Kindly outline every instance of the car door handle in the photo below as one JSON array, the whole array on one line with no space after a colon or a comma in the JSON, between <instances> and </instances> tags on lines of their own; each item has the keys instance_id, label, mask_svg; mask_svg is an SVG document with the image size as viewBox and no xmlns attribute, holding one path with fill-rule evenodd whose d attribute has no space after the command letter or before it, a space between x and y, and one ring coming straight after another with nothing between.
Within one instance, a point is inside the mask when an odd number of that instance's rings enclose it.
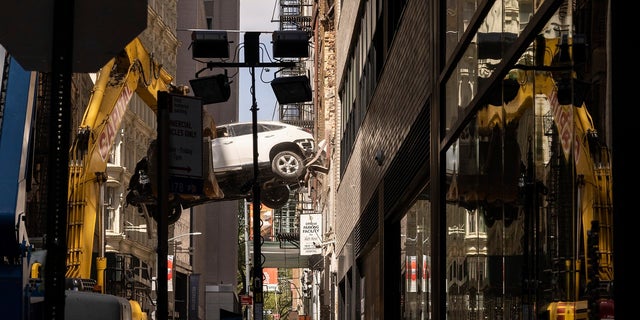
<instances>
[{"instance_id":1,"label":"car door handle","mask_svg":"<svg viewBox=\"0 0 640 320\"><path fill-rule=\"evenodd\" d=\"M276 136L272 134L270 135L265 135L266 138L270 138Z\"/></svg>"}]
</instances>

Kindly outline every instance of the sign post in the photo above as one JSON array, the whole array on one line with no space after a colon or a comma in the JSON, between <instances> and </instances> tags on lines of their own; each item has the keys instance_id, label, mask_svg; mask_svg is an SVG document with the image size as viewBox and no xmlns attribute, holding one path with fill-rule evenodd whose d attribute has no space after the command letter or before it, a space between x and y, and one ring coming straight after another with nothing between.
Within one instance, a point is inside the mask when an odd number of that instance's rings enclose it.
<instances>
[{"instance_id":1,"label":"sign post","mask_svg":"<svg viewBox=\"0 0 640 320\"><path fill-rule=\"evenodd\" d=\"M251 305L253 304L252 297L249 295L242 295L240 296L241 304L245 306Z\"/></svg>"}]
</instances>

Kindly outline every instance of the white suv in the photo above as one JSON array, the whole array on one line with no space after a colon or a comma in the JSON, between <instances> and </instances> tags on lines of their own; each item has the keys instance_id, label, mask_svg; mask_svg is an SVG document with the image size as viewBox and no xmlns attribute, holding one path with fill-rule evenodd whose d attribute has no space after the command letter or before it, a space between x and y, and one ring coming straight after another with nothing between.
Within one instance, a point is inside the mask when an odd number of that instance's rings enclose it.
<instances>
[{"instance_id":1,"label":"white suv","mask_svg":"<svg viewBox=\"0 0 640 320\"><path fill-rule=\"evenodd\" d=\"M257 121L258 168L258 183L260 187L261 203L273 209L277 209L285 205L289 200L290 192L307 183L307 172L313 174L317 172L326 173L328 169L322 165L324 142L318 147L310 131L300 127L276 121ZM246 199L252 196L254 177L253 154L253 122L244 122L216 126L216 133L210 143L211 151L211 163L217 183L224 196L214 199L201 196L185 197L181 195L171 197L170 202L169 223L175 222L180 216L182 209L207 202ZM157 219L156 200L152 190L154 172L152 168L153 156L146 156L137 163L129 185L126 200L128 204L136 206L140 212L152 211L153 216ZM153 143L148 154L153 155L155 147Z\"/></svg>"},{"instance_id":2,"label":"white suv","mask_svg":"<svg viewBox=\"0 0 640 320\"><path fill-rule=\"evenodd\" d=\"M285 181L296 182L305 175L305 162L314 155L315 143L313 136L307 129L275 121L258 121L257 126L258 165L261 169L270 168L273 174ZM214 171L217 177L239 170L253 169L253 122L244 122L216 126L216 136L211 142Z\"/></svg>"},{"instance_id":3,"label":"white suv","mask_svg":"<svg viewBox=\"0 0 640 320\"><path fill-rule=\"evenodd\" d=\"M304 180L307 168L315 159L316 143L310 131L304 128L276 121L257 121L257 129L258 165L261 190L261 199L264 204L272 208L277 208L282 206L287 202L290 190L298 187ZM243 122L222 125L218 125L216 129L216 136L211 142L213 165L216 178L218 183L225 195L224 199L230 200L247 197L248 193L251 189L254 175L253 166L253 122Z\"/></svg>"}]
</instances>

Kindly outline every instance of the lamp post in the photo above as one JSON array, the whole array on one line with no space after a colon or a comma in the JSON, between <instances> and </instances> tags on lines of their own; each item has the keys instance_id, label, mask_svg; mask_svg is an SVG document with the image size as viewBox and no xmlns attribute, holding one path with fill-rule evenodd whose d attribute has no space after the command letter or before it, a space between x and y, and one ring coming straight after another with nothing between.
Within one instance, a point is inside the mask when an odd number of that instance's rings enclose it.
<instances>
[{"instance_id":1,"label":"lamp post","mask_svg":"<svg viewBox=\"0 0 640 320\"><path fill-rule=\"evenodd\" d=\"M203 233L201 232L189 232L191 233L186 233L178 235L168 239L167 242L170 242L176 239L181 237L188 236L200 235Z\"/></svg>"},{"instance_id":2,"label":"lamp post","mask_svg":"<svg viewBox=\"0 0 640 320\"><path fill-rule=\"evenodd\" d=\"M173 242L174 246L173 244L174 263L176 258L177 245L179 244L179 241L174 241L177 239L182 237L191 236L201 235L203 233L201 232L189 232L191 233L186 233L175 236L171 238L169 238L167 242L169 243Z\"/></svg>"},{"instance_id":3,"label":"lamp post","mask_svg":"<svg viewBox=\"0 0 640 320\"><path fill-rule=\"evenodd\" d=\"M292 310L294 310L298 313L301 306L303 307L300 314L305 315L304 310L305 312L302 302L303 296L295 282L289 279L285 280L290 284L290 291L293 292L292 287L297 292L297 296L294 300L293 297L293 293L292 296ZM295 304L295 310L293 307Z\"/></svg>"},{"instance_id":4,"label":"lamp post","mask_svg":"<svg viewBox=\"0 0 640 320\"><path fill-rule=\"evenodd\" d=\"M255 68L259 67L266 68L271 67L284 69L297 67L298 63L293 61L285 62L259 62L260 45L259 40L260 32L246 32L244 36L244 63L238 62L206 62L207 66L196 73L196 78L203 70L217 68L238 68L245 67L250 68L251 80L253 147L252 213L253 249L252 289L253 293L253 312L254 320L262 320L264 303L263 284L263 276L260 229L261 221L260 214L261 210L260 187L258 162L257 103L255 91ZM202 30L194 30L192 34L192 58L220 58L225 59L229 57L226 31ZM299 30L273 31L273 56L277 58L282 57L299 58L308 57L309 35L306 31ZM287 77L289 81L272 81L271 85L279 103L284 104L311 101L312 97L309 79L305 77ZM210 103L224 102L228 97L228 83L226 73L201 79L208 79L208 83L204 84L196 79L190 81L195 96L202 98L203 102Z\"/></svg>"},{"instance_id":5,"label":"lamp post","mask_svg":"<svg viewBox=\"0 0 640 320\"><path fill-rule=\"evenodd\" d=\"M167 244L173 242L173 256L171 268L171 279L175 278L176 268L177 258L176 260L177 250L177 246L179 242L175 240L183 237L201 235L203 232L190 232L188 233L181 234L168 239ZM173 299L172 319L175 319L176 305L176 293L173 289L172 301Z\"/></svg>"}]
</instances>

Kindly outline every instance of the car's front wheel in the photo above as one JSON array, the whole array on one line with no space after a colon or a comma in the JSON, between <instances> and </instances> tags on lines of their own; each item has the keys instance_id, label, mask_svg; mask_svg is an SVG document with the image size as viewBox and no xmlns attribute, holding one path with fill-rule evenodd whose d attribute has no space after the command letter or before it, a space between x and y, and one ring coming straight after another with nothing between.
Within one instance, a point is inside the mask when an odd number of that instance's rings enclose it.
<instances>
[{"instance_id":1,"label":"car's front wheel","mask_svg":"<svg viewBox=\"0 0 640 320\"><path fill-rule=\"evenodd\" d=\"M280 152L276 155L272 161L272 170L277 176L286 181L294 182L298 180L304 173L305 168L303 158L298 154L292 151L286 150Z\"/></svg>"},{"instance_id":2,"label":"car's front wheel","mask_svg":"<svg viewBox=\"0 0 640 320\"><path fill-rule=\"evenodd\" d=\"M172 225L178 221L181 217L182 209L180 203L169 203L167 222L168 225ZM143 203L138 205L138 212L143 212L142 206L146 206L146 210L151 213L152 216L155 221L158 222L160 218L160 211L158 208L157 204L145 204Z\"/></svg>"}]
</instances>

